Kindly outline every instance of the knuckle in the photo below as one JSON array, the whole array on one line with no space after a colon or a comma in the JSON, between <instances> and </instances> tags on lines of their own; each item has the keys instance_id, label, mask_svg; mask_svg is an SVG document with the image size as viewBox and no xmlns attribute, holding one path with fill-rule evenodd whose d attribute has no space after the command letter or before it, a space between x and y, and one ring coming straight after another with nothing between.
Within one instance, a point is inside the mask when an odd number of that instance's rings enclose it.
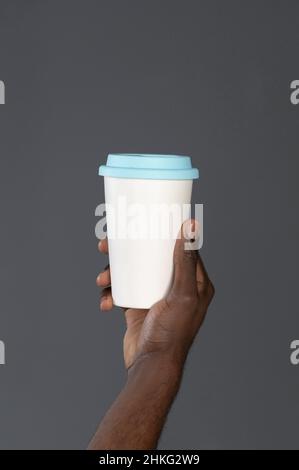
<instances>
[{"instance_id":1,"label":"knuckle","mask_svg":"<svg viewBox=\"0 0 299 470\"><path fill-rule=\"evenodd\" d=\"M208 279L207 282L205 289L206 296L207 296L210 302L214 296L215 292L215 288L212 282Z\"/></svg>"},{"instance_id":2,"label":"knuckle","mask_svg":"<svg viewBox=\"0 0 299 470\"><path fill-rule=\"evenodd\" d=\"M212 283L208 277L205 277L205 278L202 283L200 289L200 294L205 297L211 298L214 296L215 290L213 283Z\"/></svg>"},{"instance_id":3,"label":"knuckle","mask_svg":"<svg viewBox=\"0 0 299 470\"><path fill-rule=\"evenodd\" d=\"M195 263L197 260L197 250L192 250L188 249L190 250L185 250L184 253L184 258L188 260L193 261Z\"/></svg>"},{"instance_id":4,"label":"knuckle","mask_svg":"<svg viewBox=\"0 0 299 470\"><path fill-rule=\"evenodd\" d=\"M215 293L215 288L214 284L210 281L210 285L211 297L214 297Z\"/></svg>"},{"instance_id":5,"label":"knuckle","mask_svg":"<svg viewBox=\"0 0 299 470\"><path fill-rule=\"evenodd\" d=\"M172 301L174 305L179 305L188 306L188 308L192 308L191 309L196 307L198 303L198 297L196 293L197 292L187 292L181 291L183 292L179 292L173 296L172 297L171 301Z\"/></svg>"}]
</instances>

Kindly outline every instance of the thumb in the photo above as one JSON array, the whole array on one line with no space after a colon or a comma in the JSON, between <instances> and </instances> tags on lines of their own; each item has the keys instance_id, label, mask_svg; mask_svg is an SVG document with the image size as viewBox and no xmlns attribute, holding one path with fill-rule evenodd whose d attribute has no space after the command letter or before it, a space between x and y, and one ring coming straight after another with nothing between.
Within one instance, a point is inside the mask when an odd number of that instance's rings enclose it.
<instances>
[{"instance_id":1,"label":"thumb","mask_svg":"<svg viewBox=\"0 0 299 470\"><path fill-rule=\"evenodd\" d=\"M191 249L195 246L190 242L198 237L199 226L197 221L195 219L191 219L184 222L181 229L175 244L173 260L174 262L174 277L173 286L171 292L180 295L194 295L194 292L197 292L196 271L197 267L198 253L197 249Z\"/></svg>"}]
</instances>

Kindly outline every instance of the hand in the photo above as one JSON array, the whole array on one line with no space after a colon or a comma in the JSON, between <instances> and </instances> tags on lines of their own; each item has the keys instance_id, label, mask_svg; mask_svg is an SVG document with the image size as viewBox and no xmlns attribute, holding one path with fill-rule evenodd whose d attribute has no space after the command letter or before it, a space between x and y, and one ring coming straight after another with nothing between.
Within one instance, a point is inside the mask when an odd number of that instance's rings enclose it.
<instances>
[{"instance_id":1,"label":"hand","mask_svg":"<svg viewBox=\"0 0 299 470\"><path fill-rule=\"evenodd\" d=\"M203 321L209 305L214 295L214 288L208 276L197 250L185 250L185 243L190 241L183 234L198 232L198 223L194 220L187 220L181 228L181 235L176 242L174 252L174 279L172 287L166 298L161 300L152 306L150 310L135 309L129 308L125 310L125 315L127 328L124 338L124 359L127 370L133 366L139 359L156 354L178 364L183 364L189 349ZM97 285L103 288L100 305L101 310L111 310L113 306L110 283L110 271L108 266L97 278ZM105 238L99 242L99 250L103 253L108 253L108 242Z\"/></svg>"},{"instance_id":2,"label":"hand","mask_svg":"<svg viewBox=\"0 0 299 470\"><path fill-rule=\"evenodd\" d=\"M186 221L181 230L181 235L176 242L174 252L174 279L172 287L166 298L158 302L149 310L125 309L127 328L124 340L124 357L126 366L129 370L126 384L102 420L89 446L90 449L155 449L169 410L179 388L185 359L194 338L204 319L208 307L214 293L214 289L208 277L197 251L184 249L186 240L183 234L199 229L195 221ZM108 266L97 278L97 284L103 288L101 303L101 310L111 310L113 306L110 285L110 274ZM108 240L103 240L98 244L101 252L108 253Z\"/></svg>"}]
</instances>

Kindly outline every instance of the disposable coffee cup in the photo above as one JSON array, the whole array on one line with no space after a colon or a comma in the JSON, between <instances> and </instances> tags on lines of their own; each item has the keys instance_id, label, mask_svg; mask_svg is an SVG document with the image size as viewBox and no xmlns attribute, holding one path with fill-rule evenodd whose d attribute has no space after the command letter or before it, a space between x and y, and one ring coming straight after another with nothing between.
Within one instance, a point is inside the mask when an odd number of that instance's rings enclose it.
<instances>
[{"instance_id":1,"label":"disposable coffee cup","mask_svg":"<svg viewBox=\"0 0 299 470\"><path fill-rule=\"evenodd\" d=\"M100 166L99 175L104 175L106 218L112 293L114 305L130 308L148 309L155 303L166 296L172 284L173 276L173 254L176 238L184 221L190 217L191 197L193 180L198 178L199 174L197 168L192 168L191 159L187 156L146 154L109 154L105 165Z\"/></svg>"}]
</instances>

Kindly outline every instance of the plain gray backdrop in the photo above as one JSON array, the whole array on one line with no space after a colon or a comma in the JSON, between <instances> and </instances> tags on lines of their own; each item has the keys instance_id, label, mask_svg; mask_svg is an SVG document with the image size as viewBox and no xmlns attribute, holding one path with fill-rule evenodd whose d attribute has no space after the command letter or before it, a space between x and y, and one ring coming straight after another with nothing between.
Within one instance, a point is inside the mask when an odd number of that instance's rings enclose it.
<instances>
[{"instance_id":1,"label":"plain gray backdrop","mask_svg":"<svg viewBox=\"0 0 299 470\"><path fill-rule=\"evenodd\" d=\"M6 365L0 367L0 447L4 449L85 448L101 417L126 381L122 355L123 312L100 313L95 277L108 261L97 252L95 207L103 200L103 181L96 173L108 152L181 153L191 155L202 176L194 187L194 202L204 203L205 240L202 255L217 292L205 323L188 358L183 383L160 442L160 449L260 448L299 448L299 368L290 364L290 341L299 338L298 301L298 169L299 108L290 103L290 82L299 78L299 3L295 1L131 0L48 0L0 0L0 78L6 84L6 104L0 106L0 203L1 225L0 264L0 339L6 343Z\"/></svg>"}]
</instances>

